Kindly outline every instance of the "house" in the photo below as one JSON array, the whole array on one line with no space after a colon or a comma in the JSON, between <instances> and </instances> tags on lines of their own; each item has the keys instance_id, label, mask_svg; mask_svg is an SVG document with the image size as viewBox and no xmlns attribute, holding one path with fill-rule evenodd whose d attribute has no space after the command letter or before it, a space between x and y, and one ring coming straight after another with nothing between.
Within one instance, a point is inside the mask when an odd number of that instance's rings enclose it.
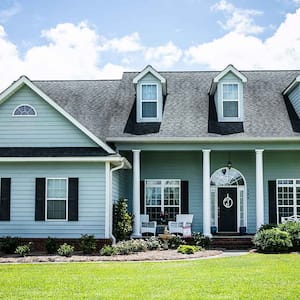
<instances>
[{"instance_id":1,"label":"house","mask_svg":"<svg viewBox=\"0 0 300 300\"><path fill-rule=\"evenodd\" d=\"M112 203L121 197L126 197L135 218L133 236L140 236L140 214L148 214L151 220L158 220L161 212L167 213L170 221L180 213L189 213L194 215L192 229L210 236L212 231L229 233L254 233L262 224L282 222L280 218L300 214L300 71L240 71L230 65L222 71L176 72L159 72L149 65L140 72L125 72L121 80L32 81L23 75L0 95L0 173L1 181L0 204L0 234L30 238L43 238L52 237L77 239L83 234L93 234L99 239L112 239Z\"/></svg>"}]
</instances>

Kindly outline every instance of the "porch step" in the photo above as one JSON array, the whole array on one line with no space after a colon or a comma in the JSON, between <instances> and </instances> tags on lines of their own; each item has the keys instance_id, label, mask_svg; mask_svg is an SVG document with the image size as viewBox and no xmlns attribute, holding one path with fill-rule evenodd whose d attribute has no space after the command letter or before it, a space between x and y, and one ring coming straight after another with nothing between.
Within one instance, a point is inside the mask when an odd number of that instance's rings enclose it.
<instances>
[{"instance_id":1,"label":"porch step","mask_svg":"<svg viewBox=\"0 0 300 300\"><path fill-rule=\"evenodd\" d=\"M253 246L252 240L253 236L213 236L212 239L211 244L211 248L234 250L244 250L248 249L253 248L254 244Z\"/></svg>"}]
</instances>

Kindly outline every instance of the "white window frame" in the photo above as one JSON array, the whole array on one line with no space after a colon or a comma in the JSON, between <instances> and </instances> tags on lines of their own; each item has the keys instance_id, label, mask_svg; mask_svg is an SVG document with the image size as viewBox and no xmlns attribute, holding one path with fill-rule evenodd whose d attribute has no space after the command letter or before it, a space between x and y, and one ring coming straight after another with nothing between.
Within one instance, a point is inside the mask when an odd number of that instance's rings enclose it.
<instances>
[{"instance_id":1,"label":"white window frame","mask_svg":"<svg viewBox=\"0 0 300 300\"><path fill-rule=\"evenodd\" d=\"M298 181L300 182L300 179L283 178L279 179L276 179L276 204L277 220L277 224L281 223L281 221L279 217L279 207L288 207L293 207L293 215L297 215L297 207L298 209L297 201L297 197L296 188L299 187L300 189L300 183L298 183L296 182ZM278 201L278 187L292 187L293 189L293 205L281 205L279 206ZM294 181L291 183L279 183L279 181Z\"/></svg>"},{"instance_id":2,"label":"white window frame","mask_svg":"<svg viewBox=\"0 0 300 300\"><path fill-rule=\"evenodd\" d=\"M62 177L47 177L46 179L45 196L45 220L48 221L67 221L68 219L68 178ZM66 218L64 219L48 219L47 211L48 201L49 200L65 200L66 202ZM66 182L66 198L54 198L56 199L50 198L48 200L48 180L52 180L51 179L65 180Z\"/></svg>"},{"instance_id":3,"label":"white window frame","mask_svg":"<svg viewBox=\"0 0 300 300\"><path fill-rule=\"evenodd\" d=\"M145 179L144 194L145 195L144 208L145 214L147 210L147 207L160 207L162 212L166 211L165 210L165 207L178 207L179 209L179 214L181 211L181 180L179 179ZM164 188L167 187L178 187L179 189L179 205L165 205L164 202ZM160 187L161 189L161 205L147 205L147 187ZM176 181L179 183L178 185L174 185L166 184L167 181ZM160 186L159 184L149 184L147 183L151 181L159 181L161 182Z\"/></svg>"},{"instance_id":4,"label":"white window frame","mask_svg":"<svg viewBox=\"0 0 300 300\"><path fill-rule=\"evenodd\" d=\"M140 116L139 114L140 120L149 122L153 121L157 121L160 119L159 114L159 107L158 84L154 82L149 82L145 83L141 83L140 86L140 110L139 108ZM147 103L148 102L156 102L156 117L143 117L142 111L143 105L143 103ZM142 98L143 92L142 93L143 86L148 86L151 85L155 85L156 87L156 99L148 100L146 100Z\"/></svg>"},{"instance_id":5,"label":"white window frame","mask_svg":"<svg viewBox=\"0 0 300 300\"><path fill-rule=\"evenodd\" d=\"M233 120L231 121L236 121L236 120L241 118L241 102L240 87L240 83L236 81L229 81L227 82L222 82L221 85L221 111L222 119L228 121ZM234 117L225 117L224 115L223 106L224 102L234 102L234 101L238 103L238 116ZM224 99L223 96L224 89L224 85L237 85L238 91L238 98L236 99Z\"/></svg>"},{"instance_id":6,"label":"white window frame","mask_svg":"<svg viewBox=\"0 0 300 300\"><path fill-rule=\"evenodd\" d=\"M25 104L21 104L19 105L13 110L12 117L35 117L37 116L37 112L35 108L32 105L24 103ZM34 112L36 114L32 115L15 115L16 110L20 107L22 106L27 106L31 108Z\"/></svg>"}]
</instances>

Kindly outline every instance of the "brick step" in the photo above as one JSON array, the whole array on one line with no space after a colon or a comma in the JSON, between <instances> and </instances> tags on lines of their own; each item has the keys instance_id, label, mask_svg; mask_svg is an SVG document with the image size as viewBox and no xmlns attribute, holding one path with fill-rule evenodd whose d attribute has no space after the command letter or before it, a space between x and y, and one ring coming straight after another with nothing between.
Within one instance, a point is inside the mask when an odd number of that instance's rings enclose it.
<instances>
[{"instance_id":1,"label":"brick step","mask_svg":"<svg viewBox=\"0 0 300 300\"><path fill-rule=\"evenodd\" d=\"M236 238L231 237L229 238L213 237L211 243L211 247L214 248L221 248L231 250L236 250L249 249L253 247L252 239L251 237L245 238L236 237Z\"/></svg>"}]
</instances>

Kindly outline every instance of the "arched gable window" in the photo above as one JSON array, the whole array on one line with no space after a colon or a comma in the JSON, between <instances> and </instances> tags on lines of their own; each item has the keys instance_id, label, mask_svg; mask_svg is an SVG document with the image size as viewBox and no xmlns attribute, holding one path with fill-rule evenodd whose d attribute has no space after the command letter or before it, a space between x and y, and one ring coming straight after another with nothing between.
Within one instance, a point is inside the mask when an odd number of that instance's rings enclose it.
<instances>
[{"instance_id":1,"label":"arched gable window","mask_svg":"<svg viewBox=\"0 0 300 300\"><path fill-rule=\"evenodd\" d=\"M18 106L14 109L14 110L12 115L15 116L19 117L28 116L37 116L37 112L36 112L35 108L30 105L26 104L22 104Z\"/></svg>"}]
</instances>

